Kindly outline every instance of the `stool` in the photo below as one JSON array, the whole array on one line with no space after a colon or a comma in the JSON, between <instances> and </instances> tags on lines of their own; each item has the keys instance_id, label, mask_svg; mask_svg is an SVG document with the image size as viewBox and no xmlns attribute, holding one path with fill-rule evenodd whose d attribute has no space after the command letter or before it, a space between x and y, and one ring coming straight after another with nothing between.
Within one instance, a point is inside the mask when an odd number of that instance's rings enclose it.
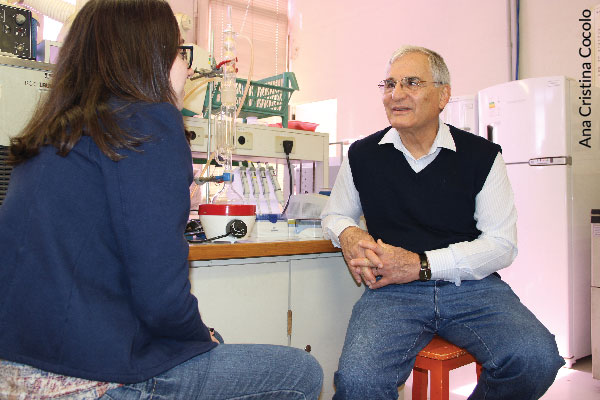
<instances>
[{"instance_id":1,"label":"stool","mask_svg":"<svg viewBox=\"0 0 600 400\"><path fill-rule=\"evenodd\" d=\"M429 370L431 373L431 379L430 400L449 400L449 371L476 361L476 369L477 379L479 379L482 367L473 356L463 349L458 347L436 335L429 344L422 350L418 353L413 370L412 400L427 400L428 374Z\"/></svg>"}]
</instances>

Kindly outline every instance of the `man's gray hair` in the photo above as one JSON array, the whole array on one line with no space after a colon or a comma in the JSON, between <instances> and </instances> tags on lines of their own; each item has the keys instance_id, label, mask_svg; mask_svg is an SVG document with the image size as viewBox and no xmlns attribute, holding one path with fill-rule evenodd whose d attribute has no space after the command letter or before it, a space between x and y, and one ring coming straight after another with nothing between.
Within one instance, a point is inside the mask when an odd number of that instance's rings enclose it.
<instances>
[{"instance_id":1,"label":"man's gray hair","mask_svg":"<svg viewBox=\"0 0 600 400\"><path fill-rule=\"evenodd\" d=\"M434 81L444 84L450 85L450 74L444 59L436 52L426 48L417 46L405 45L396 50L392 55L389 62L390 67L398 58L410 53L420 53L427 56Z\"/></svg>"}]
</instances>

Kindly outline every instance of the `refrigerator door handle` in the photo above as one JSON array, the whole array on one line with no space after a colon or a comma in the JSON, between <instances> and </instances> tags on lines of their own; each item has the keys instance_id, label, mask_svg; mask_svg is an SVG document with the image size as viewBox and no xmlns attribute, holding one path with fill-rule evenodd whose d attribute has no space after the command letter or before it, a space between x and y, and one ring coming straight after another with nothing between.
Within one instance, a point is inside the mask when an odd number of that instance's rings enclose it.
<instances>
[{"instance_id":1,"label":"refrigerator door handle","mask_svg":"<svg viewBox=\"0 0 600 400\"><path fill-rule=\"evenodd\" d=\"M494 129L493 125L487 125L487 139L492 142L494 142Z\"/></svg>"},{"instance_id":2,"label":"refrigerator door handle","mask_svg":"<svg viewBox=\"0 0 600 400\"><path fill-rule=\"evenodd\" d=\"M559 157L550 157L534 158L529 160L528 164L531 166L542 166L565 165L572 165L572 158L569 156L561 156Z\"/></svg>"}]
</instances>

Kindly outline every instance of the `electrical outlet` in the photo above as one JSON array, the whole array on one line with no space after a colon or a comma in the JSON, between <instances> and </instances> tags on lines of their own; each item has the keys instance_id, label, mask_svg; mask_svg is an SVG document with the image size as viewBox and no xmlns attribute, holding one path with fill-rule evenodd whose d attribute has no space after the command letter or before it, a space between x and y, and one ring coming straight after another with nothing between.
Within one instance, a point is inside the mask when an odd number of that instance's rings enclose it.
<instances>
[{"instance_id":1,"label":"electrical outlet","mask_svg":"<svg viewBox=\"0 0 600 400\"><path fill-rule=\"evenodd\" d=\"M242 131L238 130L237 135L237 139L236 148L241 149L253 150L253 134L250 132Z\"/></svg>"},{"instance_id":2,"label":"electrical outlet","mask_svg":"<svg viewBox=\"0 0 600 400\"><path fill-rule=\"evenodd\" d=\"M203 127L194 126L190 126L185 128L190 132L192 136L190 140L190 145L195 145L202 146L204 143L205 132Z\"/></svg>"},{"instance_id":3,"label":"electrical outlet","mask_svg":"<svg viewBox=\"0 0 600 400\"><path fill-rule=\"evenodd\" d=\"M283 146L283 142L284 140L288 140L293 142L293 145L291 153L294 154L296 149L295 138L282 136L276 136L275 141L275 152L285 154Z\"/></svg>"}]
</instances>

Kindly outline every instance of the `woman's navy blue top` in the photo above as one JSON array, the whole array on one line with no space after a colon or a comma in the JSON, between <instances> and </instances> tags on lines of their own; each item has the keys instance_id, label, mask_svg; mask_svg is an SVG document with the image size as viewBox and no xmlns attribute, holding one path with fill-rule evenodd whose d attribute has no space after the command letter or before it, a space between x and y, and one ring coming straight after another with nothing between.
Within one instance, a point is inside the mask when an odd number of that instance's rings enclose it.
<instances>
[{"instance_id":1,"label":"woman's navy blue top","mask_svg":"<svg viewBox=\"0 0 600 400\"><path fill-rule=\"evenodd\" d=\"M38 155L14 168L5 201L0 208L0 358L33 366L50 372L100 381L134 383L149 379L215 346L200 316L196 298L191 294L188 276L188 245L184 236L190 205L189 185L192 181L192 161L180 112L170 104L127 104L119 113L120 127L151 137L135 151L119 150L126 158L116 162L104 155L89 136L83 136L66 157L58 156L54 147L44 146Z\"/></svg>"}]
</instances>

